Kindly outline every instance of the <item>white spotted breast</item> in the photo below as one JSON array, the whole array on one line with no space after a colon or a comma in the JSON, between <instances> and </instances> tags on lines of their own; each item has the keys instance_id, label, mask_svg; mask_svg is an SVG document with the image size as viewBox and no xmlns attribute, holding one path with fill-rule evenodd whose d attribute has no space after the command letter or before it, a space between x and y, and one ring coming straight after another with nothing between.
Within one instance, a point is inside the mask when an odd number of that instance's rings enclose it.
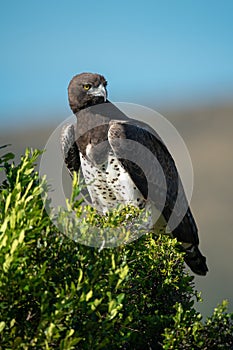
<instances>
[{"instance_id":1,"label":"white spotted breast","mask_svg":"<svg viewBox=\"0 0 233 350\"><path fill-rule=\"evenodd\" d=\"M140 208L144 207L145 201L141 193L135 185L126 170L122 166L120 162L112 152L109 152L107 159L103 164L95 164L82 155L80 156L82 171L92 202L96 209L104 213L111 209L116 207L121 204L131 204Z\"/></svg>"}]
</instances>

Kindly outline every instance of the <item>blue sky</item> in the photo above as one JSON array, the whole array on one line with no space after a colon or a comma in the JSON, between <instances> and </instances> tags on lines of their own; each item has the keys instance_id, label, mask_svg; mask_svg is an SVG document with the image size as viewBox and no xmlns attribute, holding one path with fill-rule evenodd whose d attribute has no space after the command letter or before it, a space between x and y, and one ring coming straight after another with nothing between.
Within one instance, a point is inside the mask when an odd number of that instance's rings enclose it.
<instances>
[{"instance_id":1,"label":"blue sky","mask_svg":"<svg viewBox=\"0 0 233 350\"><path fill-rule=\"evenodd\" d=\"M61 120L70 115L67 99L67 86L72 76L83 71L101 72L109 82L109 96L111 100L140 103L155 107L200 103L207 101L211 102L233 97L233 1L198 0L122 1L82 1L76 0L58 1L52 0L36 2L27 0L15 1L1 1L0 22L1 49L0 62L1 97L0 102L0 119L2 127L12 124L17 125L19 120L21 124L45 124L57 118Z\"/></svg>"}]
</instances>

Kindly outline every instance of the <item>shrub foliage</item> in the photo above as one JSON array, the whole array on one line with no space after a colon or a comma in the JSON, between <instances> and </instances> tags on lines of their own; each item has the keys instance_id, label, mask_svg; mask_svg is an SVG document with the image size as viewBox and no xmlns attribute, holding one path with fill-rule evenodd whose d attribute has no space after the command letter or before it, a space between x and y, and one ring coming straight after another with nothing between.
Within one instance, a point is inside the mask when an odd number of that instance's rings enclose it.
<instances>
[{"instance_id":1,"label":"shrub foliage","mask_svg":"<svg viewBox=\"0 0 233 350\"><path fill-rule=\"evenodd\" d=\"M226 312L226 302L216 308L212 316L203 322L202 317L194 308L194 300L199 298L193 286L193 278L184 269L184 261L176 240L161 235L155 239L152 233L145 234L135 241L129 244L110 249L99 249L80 244L61 233L52 223L46 212L41 196L46 186L45 180L39 181L38 174L35 170L35 163L41 152L37 150L33 151L27 150L18 165L14 164L12 152L2 155L0 161L1 170L5 172L5 178L0 187L0 345L1 349L62 349L66 350L77 349L200 349L233 349L233 315ZM91 220L97 221L97 214L89 207L82 207L80 201L75 201L75 194L79 193L79 188L74 185L74 192L67 206L67 212L75 207L78 214L84 210L88 215L83 219L91 225ZM110 218L101 219L104 226L121 225L129 214L135 215L133 208L114 213ZM66 210L60 212L60 222L65 224Z\"/></svg>"}]
</instances>

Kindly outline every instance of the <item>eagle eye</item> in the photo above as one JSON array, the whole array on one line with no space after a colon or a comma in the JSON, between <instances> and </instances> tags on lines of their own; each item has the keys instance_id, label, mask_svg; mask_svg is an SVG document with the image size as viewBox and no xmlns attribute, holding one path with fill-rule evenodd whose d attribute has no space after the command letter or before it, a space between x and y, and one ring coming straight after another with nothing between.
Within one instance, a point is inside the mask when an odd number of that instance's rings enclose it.
<instances>
[{"instance_id":1,"label":"eagle eye","mask_svg":"<svg viewBox=\"0 0 233 350\"><path fill-rule=\"evenodd\" d=\"M93 85L89 84L84 84L83 86L84 90L88 91L91 87Z\"/></svg>"}]
</instances>

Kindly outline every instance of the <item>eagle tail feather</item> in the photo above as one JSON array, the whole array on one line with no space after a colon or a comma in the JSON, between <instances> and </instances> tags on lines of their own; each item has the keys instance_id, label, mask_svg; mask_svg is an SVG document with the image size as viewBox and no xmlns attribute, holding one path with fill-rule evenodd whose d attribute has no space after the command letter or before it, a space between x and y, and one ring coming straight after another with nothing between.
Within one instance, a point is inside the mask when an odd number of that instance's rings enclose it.
<instances>
[{"instance_id":1,"label":"eagle tail feather","mask_svg":"<svg viewBox=\"0 0 233 350\"><path fill-rule=\"evenodd\" d=\"M190 248L186 249L185 250L186 254L185 257L185 261L189 267L190 267L193 272L199 275L205 276L208 271L207 265L206 262L206 257L203 256L200 251L197 245L192 245Z\"/></svg>"}]
</instances>

